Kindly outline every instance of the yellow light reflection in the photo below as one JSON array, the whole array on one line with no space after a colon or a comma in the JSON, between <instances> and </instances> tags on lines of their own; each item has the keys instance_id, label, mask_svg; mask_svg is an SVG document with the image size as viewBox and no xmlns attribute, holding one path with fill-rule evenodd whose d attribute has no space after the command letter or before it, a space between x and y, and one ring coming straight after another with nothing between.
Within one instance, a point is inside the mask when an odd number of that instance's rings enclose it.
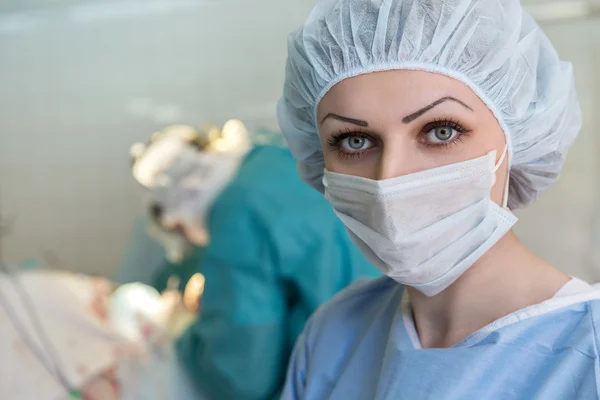
<instances>
[{"instance_id":1,"label":"yellow light reflection","mask_svg":"<svg viewBox=\"0 0 600 400\"><path fill-rule=\"evenodd\" d=\"M200 273L195 273L190 279L186 285L184 292L183 300L184 304L189 311L195 312L198 310L199 304L200 299L204 291L205 283L205 279L204 275Z\"/></svg>"}]
</instances>

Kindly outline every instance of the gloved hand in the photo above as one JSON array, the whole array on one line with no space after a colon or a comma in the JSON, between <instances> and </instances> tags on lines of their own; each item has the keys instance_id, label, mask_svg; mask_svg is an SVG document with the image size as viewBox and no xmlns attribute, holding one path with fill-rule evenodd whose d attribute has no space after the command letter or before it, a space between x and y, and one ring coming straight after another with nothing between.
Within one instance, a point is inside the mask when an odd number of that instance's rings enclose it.
<instances>
[{"instance_id":1,"label":"gloved hand","mask_svg":"<svg viewBox=\"0 0 600 400\"><path fill-rule=\"evenodd\" d=\"M182 296L180 292L173 290L167 290L162 294L161 299L164 314L161 317L170 337L174 339L180 336L197 318L196 309L193 308L193 303L188 298L188 303L191 303L192 307L188 306L185 302L184 296Z\"/></svg>"},{"instance_id":2,"label":"gloved hand","mask_svg":"<svg viewBox=\"0 0 600 400\"><path fill-rule=\"evenodd\" d=\"M81 391L81 396L83 400L118 400L121 398L119 385L115 368L111 368L98 375L85 384Z\"/></svg>"}]
</instances>

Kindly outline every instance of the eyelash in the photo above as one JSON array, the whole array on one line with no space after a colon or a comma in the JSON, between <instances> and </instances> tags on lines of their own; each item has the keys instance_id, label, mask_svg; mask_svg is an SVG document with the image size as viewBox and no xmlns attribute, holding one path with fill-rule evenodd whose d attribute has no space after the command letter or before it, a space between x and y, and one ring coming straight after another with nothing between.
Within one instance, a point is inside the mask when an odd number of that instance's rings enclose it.
<instances>
[{"instance_id":1,"label":"eyelash","mask_svg":"<svg viewBox=\"0 0 600 400\"><path fill-rule=\"evenodd\" d=\"M424 125L419 134L420 138L419 142L424 145L430 148L444 149L453 145L457 145L463 141L470 131L457 121L450 119L439 118ZM367 139L374 143L378 142L375 138L369 134L356 129L347 128L344 130L331 136L327 141L328 145L332 148L338 150L339 155L346 159L353 159L360 158L375 147L365 150L356 152L347 152L342 148L341 143L344 139L351 137L358 137ZM438 143L427 143L423 138L432 130L441 127L449 127L455 130L458 134L454 139L448 142Z\"/></svg>"},{"instance_id":2,"label":"eyelash","mask_svg":"<svg viewBox=\"0 0 600 400\"><path fill-rule=\"evenodd\" d=\"M331 136L327 141L328 145L332 148L338 151L339 156L345 159L355 159L360 158L371 150L372 148L366 150L354 152L348 152L343 149L341 143L345 139L352 137L358 137L368 139L373 143L377 142L375 138L368 134L355 129L347 128L346 129L338 133Z\"/></svg>"},{"instance_id":3,"label":"eyelash","mask_svg":"<svg viewBox=\"0 0 600 400\"><path fill-rule=\"evenodd\" d=\"M420 143L428 147L433 148L439 148L444 149L449 147L453 145L457 145L463 141L470 131L470 130L466 128L457 121L456 120L440 118L441 119L436 119L426 124L422 129L420 135ZM454 139L450 141L446 142L438 143L428 143L422 139L432 130L441 127L450 127L458 133Z\"/></svg>"}]
</instances>

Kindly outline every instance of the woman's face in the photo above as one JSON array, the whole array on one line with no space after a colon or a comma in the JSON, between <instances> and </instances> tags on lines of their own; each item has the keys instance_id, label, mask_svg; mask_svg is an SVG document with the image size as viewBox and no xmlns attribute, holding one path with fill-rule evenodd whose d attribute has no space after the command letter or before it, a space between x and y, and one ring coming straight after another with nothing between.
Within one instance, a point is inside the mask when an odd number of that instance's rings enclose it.
<instances>
[{"instance_id":1,"label":"woman's face","mask_svg":"<svg viewBox=\"0 0 600 400\"><path fill-rule=\"evenodd\" d=\"M505 136L494 115L474 92L461 82L442 75L419 71L395 71L366 74L344 80L333 87L324 97L318 107L319 132L323 148L326 167L329 171L377 180L392 178L481 157L496 149L498 161L505 147ZM507 174L506 158L497 172L498 179L492 191L492 200L500 205Z\"/></svg>"}]
</instances>

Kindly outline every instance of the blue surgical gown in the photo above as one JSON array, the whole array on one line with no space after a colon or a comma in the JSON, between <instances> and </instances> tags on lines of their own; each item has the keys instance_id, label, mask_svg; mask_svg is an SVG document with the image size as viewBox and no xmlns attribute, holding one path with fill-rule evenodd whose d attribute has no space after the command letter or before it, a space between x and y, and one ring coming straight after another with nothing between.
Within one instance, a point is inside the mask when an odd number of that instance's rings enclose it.
<instances>
[{"instance_id":1,"label":"blue surgical gown","mask_svg":"<svg viewBox=\"0 0 600 400\"><path fill-rule=\"evenodd\" d=\"M274 399L281 393L289 358L295 342L309 317L316 308L359 277L374 277L380 275L354 245L323 196L303 183L298 176L296 163L288 149L274 146L261 146L255 148L245 159L236 178L217 199L206 222L212 239L207 248L197 248L195 255L180 266L170 266L157 275L157 287L162 288L169 274L180 271L186 280L194 272L201 272L206 278L201 319L187 330L177 343L177 353L186 370L204 392L215 400Z\"/></svg>"},{"instance_id":2,"label":"blue surgical gown","mask_svg":"<svg viewBox=\"0 0 600 400\"><path fill-rule=\"evenodd\" d=\"M367 282L354 284L316 312L309 321L294 350L282 399L335 400L383 400L524 399L600 399L600 365L599 360L600 294L596 291L580 295L557 298L518 311L476 332L451 348L437 349L420 349L411 326L412 319L401 305L405 287L385 277Z\"/></svg>"}]
</instances>

